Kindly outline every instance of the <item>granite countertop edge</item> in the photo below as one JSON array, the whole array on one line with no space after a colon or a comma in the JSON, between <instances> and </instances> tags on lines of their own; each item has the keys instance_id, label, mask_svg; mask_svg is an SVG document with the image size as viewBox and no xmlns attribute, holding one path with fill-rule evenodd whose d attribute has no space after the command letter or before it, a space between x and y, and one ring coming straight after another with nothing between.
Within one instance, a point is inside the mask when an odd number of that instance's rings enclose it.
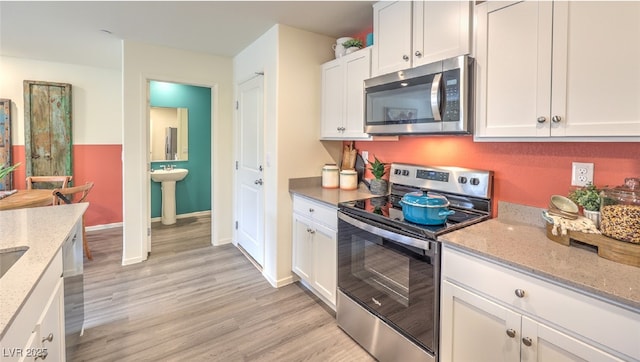
<instances>
[{"instance_id":1,"label":"granite countertop edge","mask_svg":"<svg viewBox=\"0 0 640 362\"><path fill-rule=\"evenodd\" d=\"M2 236L0 240L0 250L9 251L28 246L27 250L22 256L0 279L0 334L0 339L4 337L9 327L32 293L45 271L49 266L69 234L88 207L88 203L75 204L0 211L0 230L2 230Z\"/></svg>"},{"instance_id":2,"label":"granite countertop edge","mask_svg":"<svg viewBox=\"0 0 640 362\"><path fill-rule=\"evenodd\" d=\"M369 198L377 196L372 194L366 186L361 182L356 190L343 190L338 188L332 189L322 188L322 182L321 177L309 177L305 178L294 178L289 180L289 192L292 194L302 196L312 200L320 202L333 207L337 207L340 202L350 201Z\"/></svg>"},{"instance_id":3,"label":"granite countertop edge","mask_svg":"<svg viewBox=\"0 0 640 362\"><path fill-rule=\"evenodd\" d=\"M540 215L543 209L507 203L499 203L499 217L442 235L440 239L445 245L523 273L630 310L640 314L640 268L608 260L598 256L593 250L586 250L579 247L562 245L547 238L544 223Z\"/></svg>"}]
</instances>

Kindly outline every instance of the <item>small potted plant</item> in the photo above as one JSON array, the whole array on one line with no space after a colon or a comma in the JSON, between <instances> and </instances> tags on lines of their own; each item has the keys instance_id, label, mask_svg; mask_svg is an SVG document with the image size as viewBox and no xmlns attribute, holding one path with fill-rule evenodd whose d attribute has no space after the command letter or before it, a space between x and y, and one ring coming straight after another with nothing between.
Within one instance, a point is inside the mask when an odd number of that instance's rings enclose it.
<instances>
[{"instance_id":1,"label":"small potted plant","mask_svg":"<svg viewBox=\"0 0 640 362\"><path fill-rule=\"evenodd\" d=\"M382 178L386 173L386 164L382 162L374 156L374 162L367 161L371 167L369 169L375 178L376 179L371 180L370 187L370 191L375 195L387 195L388 185L387 181Z\"/></svg>"},{"instance_id":2,"label":"small potted plant","mask_svg":"<svg viewBox=\"0 0 640 362\"><path fill-rule=\"evenodd\" d=\"M599 226L600 212L600 206L601 202L600 195L600 191L592 183L588 183L586 186L572 190L567 197L583 208L584 215L595 223L597 228Z\"/></svg>"},{"instance_id":3,"label":"small potted plant","mask_svg":"<svg viewBox=\"0 0 640 362\"><path fill-rule=\"evenodd\" d=\"M0 165L0 181L1 183L3 179L17 168L20 164L21 163L17 163L12 166Z\"/></svg>"},{"instance_id":4,"label":"small potted plant","mask_svg":"<svg viewBox=\"0 0 640 362\"><path fill-rule=\"evenodd\" d=\"M346 50L345 54L349 54L362 48L363 44L361 40L357 39L350 39L341 44L343 45L343 46Z\"/></svg>"}]
</instances>

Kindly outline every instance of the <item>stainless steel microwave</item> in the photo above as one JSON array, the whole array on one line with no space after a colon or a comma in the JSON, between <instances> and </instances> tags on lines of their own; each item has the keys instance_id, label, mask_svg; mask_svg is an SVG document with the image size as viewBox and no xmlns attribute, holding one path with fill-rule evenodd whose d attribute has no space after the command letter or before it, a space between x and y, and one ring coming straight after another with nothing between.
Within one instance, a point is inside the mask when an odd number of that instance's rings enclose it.
<instances>
[{"instance_id":1,"label":"stainless steel microwave","mask_svg":"<svg viewBox=\"0 0 640 362\"><path fill-rule=\"evenodd\" d=\"M374 135L441 134L468 134L472 132L472 80L473 58L466 56L461 56L372 78L365 81L365 132Z\"/></svg>"}]
</instances>

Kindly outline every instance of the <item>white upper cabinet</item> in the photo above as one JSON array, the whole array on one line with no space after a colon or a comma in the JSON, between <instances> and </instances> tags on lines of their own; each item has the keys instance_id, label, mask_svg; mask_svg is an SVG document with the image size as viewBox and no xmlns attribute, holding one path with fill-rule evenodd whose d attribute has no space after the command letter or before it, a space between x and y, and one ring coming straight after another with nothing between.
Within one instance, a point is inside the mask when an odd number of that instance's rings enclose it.
<instances>
[{"instance_id":1,"label":"white upper cabinet","mask_svg":"<svg viewBox=\"0 0 640 362\"><path fill-rule=\"evenodd\" d=\"M370 139L369 135L364 132L364 80L370 78L371 62L371 48L366 48L325 63L322 67L322 95L321 118L321 139L337 140L342 139L348 140L355 139Z\"/></svg>"},{"instance_id":2,"label":"white upper cabinet","mask_svg":"<svg viewBox=\"0 0 640 362\"><path fill-rule=\"evenodd\" d=\"M380 75L470 53L471 33L471 21L472 3L468 1L402 1L390 2L384 1L374 4L374 41L375 45L372 54L372 76Z\"/></svg>"},{"instance_id":3,"label":"white upper cabinet","mask_svg":"<svg viewBox=\"0 0 640 362\"><path fill-rule=\"evenodd\" d=\"M417 66L470 53L472 34L471 24L473 5L471 1L414 1L413 6L413 62L412 66Z\"/></svg>"},{"instance_id":4,"label":"white upper cabinet","mask_svg":"<svg viewBox=\"0 0 640 362\"><path fill-rule=\"evenodd\" d=\"M640 68L637 63L640 58L640 2L567 2L526 1L517 3L487 2L477 6L476 61L477 78L476 97L476 138L526 138L542 140L577 140L602 136L634 138L640 135Z\"/></svg>"}]
</instances>

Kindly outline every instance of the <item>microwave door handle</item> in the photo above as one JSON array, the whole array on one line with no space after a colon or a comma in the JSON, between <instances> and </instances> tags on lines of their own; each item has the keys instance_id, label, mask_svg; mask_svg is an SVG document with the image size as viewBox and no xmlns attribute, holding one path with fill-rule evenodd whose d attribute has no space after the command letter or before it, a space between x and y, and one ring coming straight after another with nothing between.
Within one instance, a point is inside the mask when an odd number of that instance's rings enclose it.
<instances>
[{"instance_id":1,"label":"microwave door handle","mask_svg":"<svg viewBox=\"0 0 640 362\"><path fill-rule=\"evenodd\" d=\"M434 77L432 84L430 96L431 102L431 108L433 117L435 121L441 121L442 119L440 109L440 104L439 99L442 73L437 73Z\"/></svg>"}]
</instances>

